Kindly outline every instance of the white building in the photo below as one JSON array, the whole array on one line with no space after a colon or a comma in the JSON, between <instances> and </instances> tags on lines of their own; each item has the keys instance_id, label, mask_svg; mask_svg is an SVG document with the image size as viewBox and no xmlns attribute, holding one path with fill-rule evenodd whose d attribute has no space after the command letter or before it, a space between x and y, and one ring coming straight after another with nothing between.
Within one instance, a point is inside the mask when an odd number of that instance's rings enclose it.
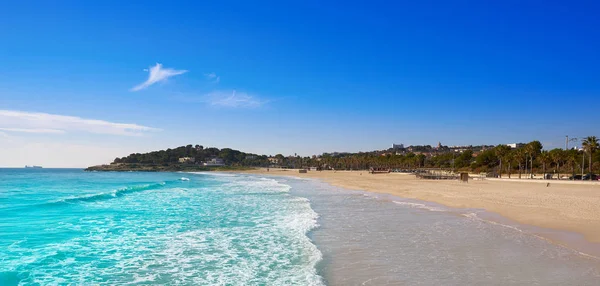
<instances>
[{"instance_id":1,"label":"white building","mask_svg":"<svg viewBox=\"0 0 600 286\"><path fill-rule=\"evenodd\" d=\"M224 166L225 164L223 160L224 159L218 158L213 158L209 160L208 160L202 164L205 166Z\"/></svg>"},{"instance_id":2,"label":"white building","mask_svg":"<svg viewBox=\"0 0 600 286\"><path fill-rule=\"evenodd\" d=\"M180 163L193 163L195 162L195 158L193 157L183 157L178 159Z\"/></svg>"},{"instance_id":3,"label":"white building","mask_svg":"<svg viewBox=\"0 0 600 286\"><path fill-rule=\"evenodd\" d=\"M504 144L507 146L512 148L513 149L520 148L526 145L523 143L511 143L509 144Z\"/></svg>"}]
</instances>

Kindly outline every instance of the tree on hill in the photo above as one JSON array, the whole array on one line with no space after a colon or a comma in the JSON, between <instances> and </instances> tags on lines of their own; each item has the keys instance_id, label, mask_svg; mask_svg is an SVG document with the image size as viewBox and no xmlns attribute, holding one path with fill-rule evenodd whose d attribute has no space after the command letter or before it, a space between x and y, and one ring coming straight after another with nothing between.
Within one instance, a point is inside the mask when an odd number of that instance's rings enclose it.
<instances>
[{"instance_id":1,"label":"tree on hill","mask_svg":"<svg viewBox=\"0 0 600 286\"><path fill-rule=\"evenodd\" d=\"M122 158L115 158L114 163L144 164L151 165L159 165L166 166L179 164L179 158L188 157L194 158L197 163L204 161L211 158L221 158L225 161L226 165L245 166L268 166L266 156L260 156L252 154L248 154L240 151L227 148L220 150L217 148L205 148L200 145L195 146L191 145L181 146L176 148L150 152L141 154L139 153L134 153Z\"/></svg>"}]
</instances>

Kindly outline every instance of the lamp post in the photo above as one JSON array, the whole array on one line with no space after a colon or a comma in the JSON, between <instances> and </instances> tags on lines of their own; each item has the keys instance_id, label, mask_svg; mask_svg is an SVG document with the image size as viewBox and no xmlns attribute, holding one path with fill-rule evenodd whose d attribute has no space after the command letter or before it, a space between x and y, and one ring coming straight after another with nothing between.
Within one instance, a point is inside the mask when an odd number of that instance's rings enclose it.
<instances>
[{"instance_id":1,"label":"lamp post","mask_svg":"<svg viewBox=\"0 0 600 286\"><path fill-rule=\"evenodd\" d=\"M573 142L578 140L578 138L571 138L570 140L568 134L566 137L565 148L565 150L568 150L568 146L569 142Z\"/></svg>"},{"instance_id":2,"label":"lamp post","mask_svg":"<svg viewBox=\"0 0 600 286\"><path fill-rule=\"evenodd\" d=\"M530 159L531 159L530 164L530 173L529 177L531 180L534 176L533 171L533 156L531 156Z\"/></svg>"},{"instance_id":3,"label":"lamp post","mask_svg":"<svg viewBox=\"0 0 600 286\"><path fill-rule=\"evenodd\" d=\"M453 151L452 167L452 172L455 173L455 152Z\"/></svg>"},{"instance_id":4,"label":"lamp post","mask_svg":"<svg viewBox=\"0 0 600 286\"><path fill-rule=\"evenodd\" d=\"M525 169L525 173L529 172L528 171L528 160L529 162L528 157L528 153L525 153L525 164L526 162Z\"/></svg>"}]
</instances>

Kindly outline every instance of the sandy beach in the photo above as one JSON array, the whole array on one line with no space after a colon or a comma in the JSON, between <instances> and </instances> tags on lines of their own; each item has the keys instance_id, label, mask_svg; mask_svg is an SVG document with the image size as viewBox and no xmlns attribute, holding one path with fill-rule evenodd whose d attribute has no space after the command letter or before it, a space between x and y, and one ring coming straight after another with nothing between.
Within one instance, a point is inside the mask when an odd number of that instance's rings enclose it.
<instances>
[{"instance_id":1,"label":"sandy beach","mask_svg":"<svg viewBox=\"0 0 600 286\"><path fill-rule=\"evenodd\" d=\"M370 174L365 171L311 171L299 174L297 170L267 169L258 169L246 172L256 174L319 179L332 185L350 189L389 194L401 197L438 203L449 207L485 209L521 224L549 229L581 234L588 242L600 243L600 184L583 182L501 179L472 180L467 183L462 183L458 181L436 181L416 179L414 175L397 173L383 174ZM546 186L549 181L551 186Z\"/></svg>"}]
</instances>

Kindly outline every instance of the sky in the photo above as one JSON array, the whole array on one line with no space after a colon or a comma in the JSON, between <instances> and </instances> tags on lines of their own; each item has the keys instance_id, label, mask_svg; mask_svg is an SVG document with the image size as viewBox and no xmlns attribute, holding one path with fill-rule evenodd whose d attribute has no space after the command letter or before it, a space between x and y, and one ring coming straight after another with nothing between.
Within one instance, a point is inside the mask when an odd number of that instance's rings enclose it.
<instances>
[{"instance_id":1,"label":"sky","mask_svg":"<svg viewBox=\"0 0 600 286\"><path fill-rule=\"evenodd\" d=\"M599 4L594 1L376 1L325 3L321 1L96 1L11 1L0 4L0 167L20 167L33 164L48 167L80 167L111 162L115 157L190 144L236 149L260 154L309 155L338 151L363 151L387 149L394 143L409 145L473 145L541 141L547 149L564 147L565 137L600 136L600 29Z\"/></svg>"}]
</instances>

